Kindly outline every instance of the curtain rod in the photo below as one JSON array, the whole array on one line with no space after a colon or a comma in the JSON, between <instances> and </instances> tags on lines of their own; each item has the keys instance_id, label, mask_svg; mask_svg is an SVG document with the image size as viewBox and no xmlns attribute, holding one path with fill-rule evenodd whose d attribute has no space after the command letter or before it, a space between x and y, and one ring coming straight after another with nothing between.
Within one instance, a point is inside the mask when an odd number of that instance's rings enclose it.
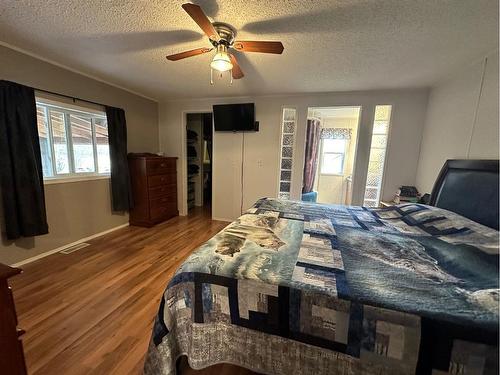
<instances>
[{"instance_id":1,"label":"curtain rod","mask_svg":"<svg viewBox=\"0 0 500 375\"><path fill-rule=\"evenodd\" d=\"M62 94L55 92L47 90L41 89L34 87L32 88L37 91L46 93L50 94L67 98L72 100L74 101L72 102L81 101L105 107L109 107L107 105L89 100L76 97L68 95Z\"/></svg>"}]
</instances>

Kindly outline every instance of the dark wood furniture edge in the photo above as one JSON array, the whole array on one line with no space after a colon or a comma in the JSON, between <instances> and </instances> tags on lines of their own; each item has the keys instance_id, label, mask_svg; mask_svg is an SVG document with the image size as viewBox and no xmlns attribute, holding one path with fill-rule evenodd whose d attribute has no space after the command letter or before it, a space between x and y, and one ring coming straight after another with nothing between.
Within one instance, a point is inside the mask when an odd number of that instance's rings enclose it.
<instances>
[{"instance_id":1,"label":"dark wood furniture edge","mask_svg":"<svg viewBox=\"0 0 500 375\"><path fill-rule=\"evenodd\" d=\"M23 375L27 374L23 345L21 338L25 331L17 326L18 321L14 298L8 279L23 272L21 269L5 265L0 263L0 368L0 372L13 375Z\"/></svg>"},{"instance_id":2,"label":"dark wood furniture edge","mask_svg":"<svg viewBox=\"0 0 500 375\"><path fill-rule=\"evenodd\" d=\"M0 278L3 279L8 279L14 276L23 272L22 269L13 267L0 263Z\"/></svg>"}]
</instances>

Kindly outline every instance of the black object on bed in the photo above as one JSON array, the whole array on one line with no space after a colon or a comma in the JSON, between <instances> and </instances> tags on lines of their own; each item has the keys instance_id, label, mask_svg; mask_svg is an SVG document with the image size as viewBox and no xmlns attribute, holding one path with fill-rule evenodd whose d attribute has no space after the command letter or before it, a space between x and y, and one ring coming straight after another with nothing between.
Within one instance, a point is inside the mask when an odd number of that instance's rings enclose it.
<instances>
[{"instance_id":1,"label":"black object on bed","mask_svg":"<svg viewBox=\"0 0 500 375\"><path fill-rule=\"evenodd\" d=\"M430 201L430 205L446 209L459 214L481 224L499 230L499 160L447 160L440 173L433 188Z\"/></svg>"}]
</instances>

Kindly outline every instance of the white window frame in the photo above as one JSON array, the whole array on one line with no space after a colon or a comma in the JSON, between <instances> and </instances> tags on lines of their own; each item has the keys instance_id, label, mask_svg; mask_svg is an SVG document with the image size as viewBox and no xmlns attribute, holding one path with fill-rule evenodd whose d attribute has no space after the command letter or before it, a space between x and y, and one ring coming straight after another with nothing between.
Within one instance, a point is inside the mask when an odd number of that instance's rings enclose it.
<instances>
[{"instance_id":1,"label":"white window frame","mask_svg":"<svg viewBox=\"0 0 500 375\"><path fill-rule=\"evenodd\" d=\"M321 139L320 152L319 171L320 175L325 176L344 176L345 174L345 163L347 144L346 140L344 138L344 151L343 153L337 152L324 152L324 143L325 139ZM342 168L341 173L326 173L322 172L322 168L324 163L324 155L327 154L342 155Z\"/></svg>"},{"instance_id":2,"label":"white window frame","mask_svg":"<svg viewBox=\"0 0 500 375\"><path fill-rule=\"evenodd\" d=\"M89 109L83 108L80 110L75 106L66 106L63 102L59 105L52 101L36 98L36 105L44 108L45 116L47 123L47 131L49 146L52 171L53 176L44 176L44 184L50 184L102 179L106 179L110 177L110 173L98 173L99 169L97 149L97 144L95 126L95 120L100 119L107 120L105 113ZM94 162L94 172L75 172L74 163L73 142L70 118L71 114L89 119L91 123L92 142ZM55 153L53 139L53 134L50 111L53 110L63 114L64 118L64 124L66 136L66 143L68 154L68 161L69 173L57 173L56 166Z\"/></svg>"}]
</instances>

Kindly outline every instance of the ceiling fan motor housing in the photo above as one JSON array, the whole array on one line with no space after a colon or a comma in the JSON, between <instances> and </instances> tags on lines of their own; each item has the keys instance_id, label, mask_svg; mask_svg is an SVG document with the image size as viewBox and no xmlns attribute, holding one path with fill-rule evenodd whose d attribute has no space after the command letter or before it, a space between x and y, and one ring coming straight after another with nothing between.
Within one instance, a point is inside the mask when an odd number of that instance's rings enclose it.
<instances>
[{"instance_id":1,"label":"ceiling fan motor housing","mask_svg":"<svg viewBox=\"0 0 500 375\"><path fill-rule=\"evenodd\" d=\"M216 41L210 38L210 42L216 47L218 46L216 45L222 44L228 47L232 46L234 42L236 34L236 32L234 28L227 24L219 22L214 22L213 25L215 29L218 33L220 37L220 41Z\"/></svg>"}]
</instances>

